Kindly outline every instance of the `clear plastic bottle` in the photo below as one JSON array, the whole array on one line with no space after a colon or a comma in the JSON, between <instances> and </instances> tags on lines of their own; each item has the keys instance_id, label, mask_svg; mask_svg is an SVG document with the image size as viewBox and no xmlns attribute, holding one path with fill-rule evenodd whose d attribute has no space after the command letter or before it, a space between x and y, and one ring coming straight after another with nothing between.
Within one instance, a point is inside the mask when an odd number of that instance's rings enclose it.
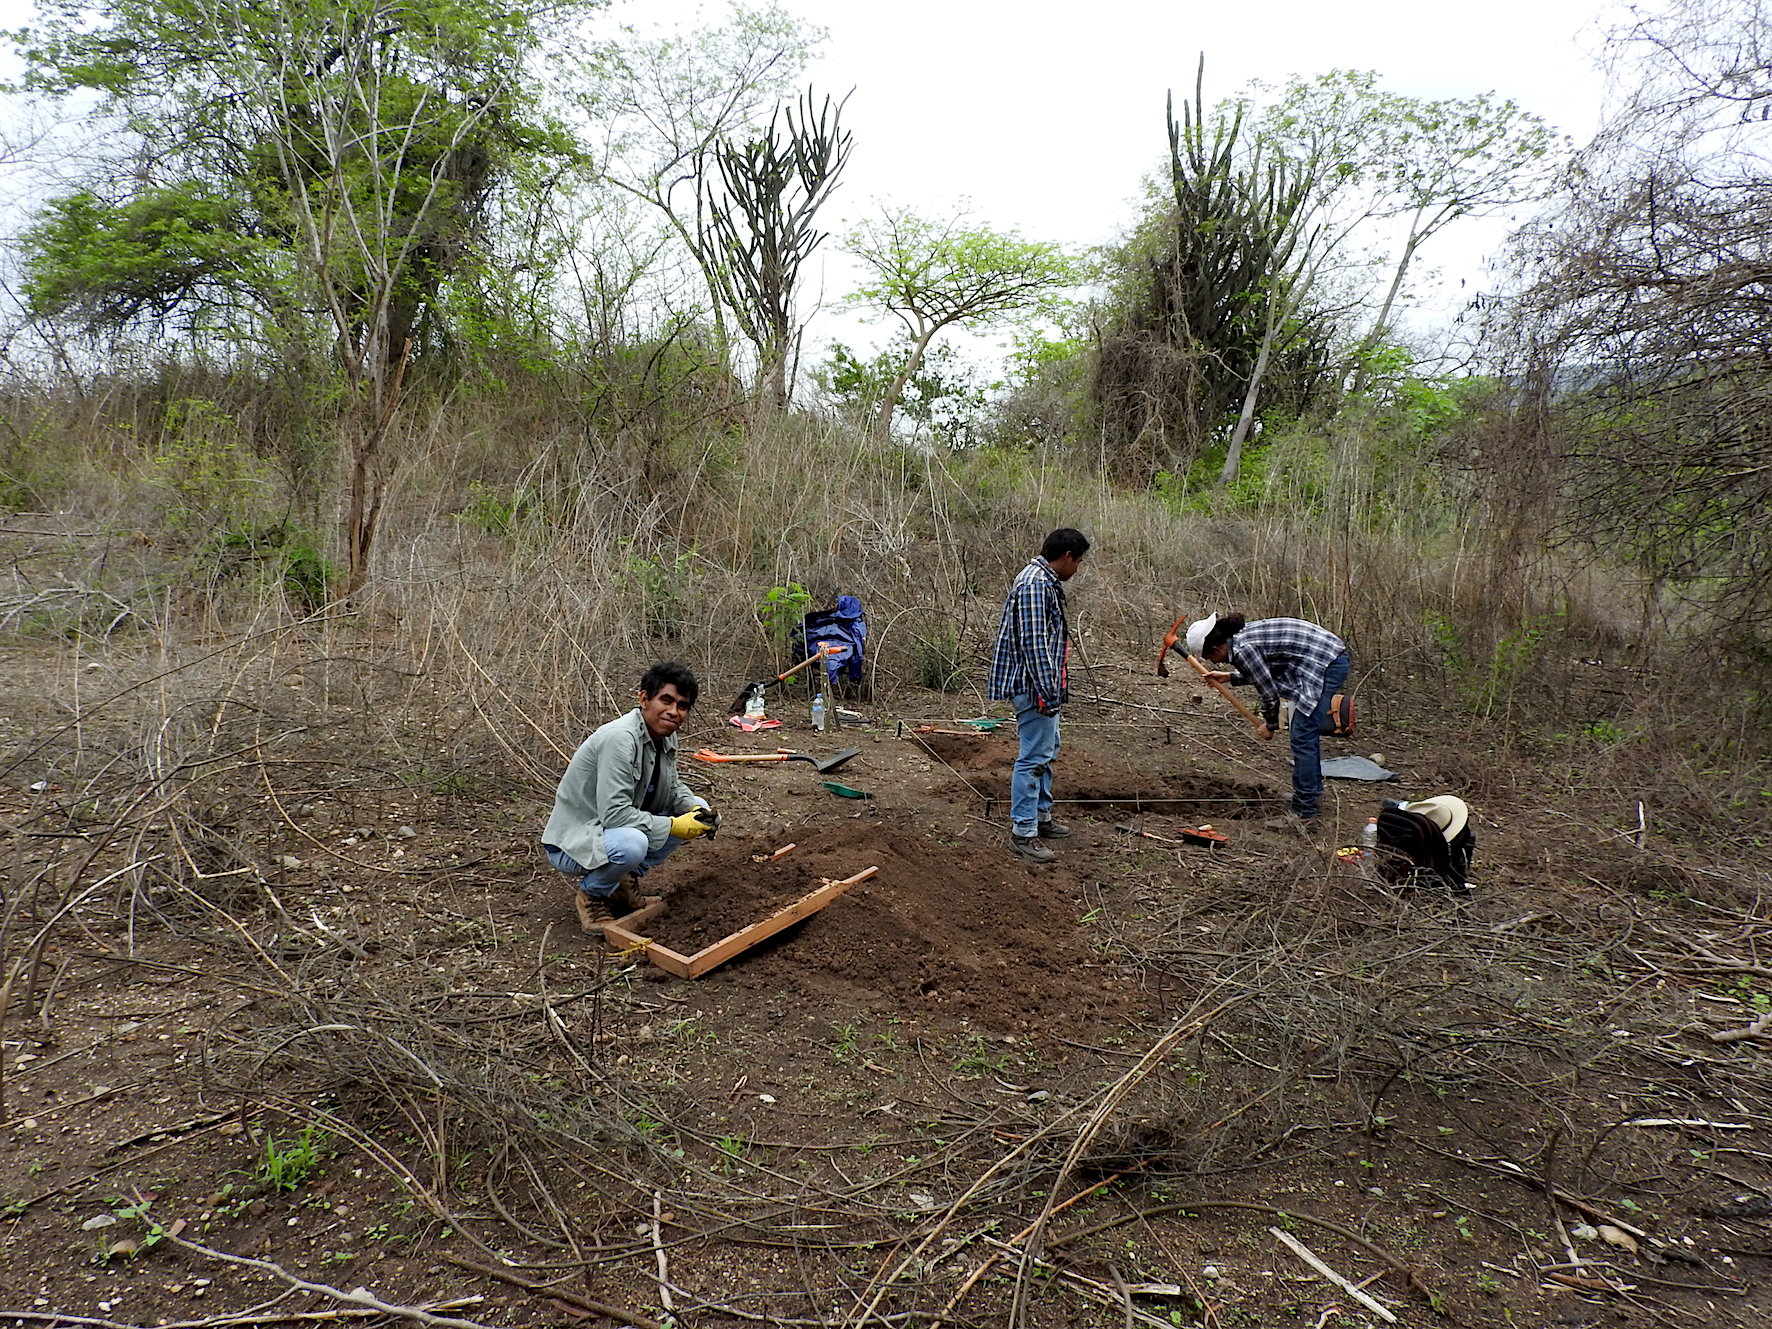
<instances>
[{"instance_id":1,"label":"clear plastic bottle","mask_svg":"<svg viewBox=\"0 0 1772 1329\"><path fill-rule=\"evenodd\" d=\"M821 692L814 696L811 706L811 716L812 728L817 732L825 732L827 725L827 717L825 695Z\"/></svg>"},{"instance_id":2,"label":"clear plastic bottle","mask_svg":"<svg viewBox=\"0 0 1772 1329\"><path fill-rule=\"evenodd\" d=\"M744 718L748 720L762 720L765 716L764 693L764 687L760 684L752 687L747 694L743 711Z\"/></svg>"},{"instance_id":3,"label":"clear plastic bottle","mask_svg":"<svg viewBox=\"0 0 1772 1329\"><path fill-rule=\"evenodd\" d=\"M1376 849L1378 842L1378 819L1370 816L1360 835L1360 842L1362 847L1369 851Z\"/></svg>"}]
</instances>

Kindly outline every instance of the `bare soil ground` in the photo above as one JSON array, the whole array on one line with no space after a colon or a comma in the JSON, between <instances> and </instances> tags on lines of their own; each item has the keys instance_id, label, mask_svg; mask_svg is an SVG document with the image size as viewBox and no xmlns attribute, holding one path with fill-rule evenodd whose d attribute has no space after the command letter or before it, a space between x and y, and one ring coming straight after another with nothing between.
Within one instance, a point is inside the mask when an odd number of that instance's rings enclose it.
<instances>
[{"instance_id":1,"label":"bare soil ground","mask_svg":"<svg viewBox=\"0 0 1772 1329\"><path fill-rule=\"evenodd\" d=\"M679 950L706 945L829 879L880 870L814 916L692 983L579 935L568 890L536 848L548 796L496 747L451 764L436 740L388 720L397 704L461 718L465 702L414 683L367 644L355 669L318 644L253 687L167 694L153 652L17 637L0 646L6 932L0 1001L0 1324L291 1324L346 1320L513 1325L1307 1325L1405 1323L1760 1326L1772 1321L1765 860L1740 825L1673 841L1623 795L1554 783L1543 763L1396 691L1367 695L1359 737L1325 749L1382 754L1400 786L1331 785L1331 835L1268 831L1286 783L1284 746L1260 744L1215 697L1106 663L1067 714L1056 790L1075 833L1045 869L1014 859L1003 841L1013 734L917 734L972 713L935 693L875 698L866 727L817 737L801 722L749 737L701 714L683 749L863 748L835 778L874 797L836 798L806 764L684 768L723 813L719 836L690 844L646 881L671 904L649 932ZM1386 889L1333 856L1387 794L1461 793L1478 815L1478 883L1471 901ZM1207 821L1230 836L1222 849L1171 848L1115 830L1123 822L1165 835ZM1359 1296L1324 1280L1287 1239L1359 1286Z\"/></svg>"}]
</instances>

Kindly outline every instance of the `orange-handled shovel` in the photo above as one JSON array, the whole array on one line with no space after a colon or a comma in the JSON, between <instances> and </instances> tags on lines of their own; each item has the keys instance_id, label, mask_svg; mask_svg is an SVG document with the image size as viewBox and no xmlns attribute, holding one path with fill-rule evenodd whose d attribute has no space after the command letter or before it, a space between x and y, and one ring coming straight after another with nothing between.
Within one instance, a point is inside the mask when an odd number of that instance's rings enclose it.
<instances>
[{"instance_id":1,"label":"orange-handled shovel","mask_svg":"<svg viewBox=\"0 0 1772 1329\"><path fill-rule=\"evenodd\" d=\"M826 758L819 758L809 754L786 751L762 754L723 754L704 748L691 754L695 759L712 763L752 763L802 761L810 763L821 773L836 769L860 754L860 748L844 749Z\"/></svg>"}]
</instances>

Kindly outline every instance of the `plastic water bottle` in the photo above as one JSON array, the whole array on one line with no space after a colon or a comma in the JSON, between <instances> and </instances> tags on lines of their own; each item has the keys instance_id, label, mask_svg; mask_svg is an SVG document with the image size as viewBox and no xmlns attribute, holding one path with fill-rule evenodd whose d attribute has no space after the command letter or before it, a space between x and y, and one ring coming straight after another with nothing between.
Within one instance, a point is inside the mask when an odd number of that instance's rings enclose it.
<instances>
[{"instance_id":1,"label":"plastic water bottle","mask_svg":"<svg viewBox=\"0 0 1772 1329\"><path fill-rule=\"evenodd\" d=\"M825 698L822 692L815 695L811 704L811 720L813 729L817 732L825 732L827 725L827 718Z\"/></svg>"},{"instance_id":2,"label":"plastic water bottle","mask_svg":"<svg viewBox=\"0 0 1772 1329\"><path fill-rule=\"evenodd\" d=\"M760 720L765 717L764 690L760 684L751 688L746 698L743 711L744 718L753 721Z\"/></svg>"},{"instance_id":3,"label":"plastic water bottle","mask_svg":"<svg viewBox=\"0 0 1772 1329\"><path fill-rule=\"evenodd\" d=\"M1378 818L1370 817L1360 833L1360 842L1362 847L1369 851L1375 850L1378 844Z\"/></svg>"}]
</instances>

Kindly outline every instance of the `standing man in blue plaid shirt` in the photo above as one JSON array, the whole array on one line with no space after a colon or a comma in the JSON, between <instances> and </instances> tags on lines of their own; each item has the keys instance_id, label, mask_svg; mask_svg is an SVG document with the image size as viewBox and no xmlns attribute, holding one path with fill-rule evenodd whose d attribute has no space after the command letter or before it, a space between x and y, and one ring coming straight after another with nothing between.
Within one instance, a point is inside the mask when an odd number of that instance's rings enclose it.
<instances>
[{"instance_id":1,"label":"standing man in blue plaid shirt","mask_svg":"<svg viewBox=\"0 0 1772 1329\"><path fill-rule=\"evenodd\" d=\"M1059 528L1045 537L1040 555L1030 560L1015 580L1004 603L987 686L988 698L1011 700L1017 717L1019 750L1011 781L1012 849L1023 858L1036 863L1052 863L1057 857L1042 841L1069 837L1070 828L1052 819L1052 770L1059 748L1059 709L1067 699L1068 626L1063 585L1075 575L1090 542L1074 528Z\"/></svg>"},{"instance_id":2,"label":"standing man in blue plaid shirt","mask_svg":"<svg viewBox=\"0 0 1772 1329\"><path fill-rule=\"evenodd\" d=\"M1320 735L1335 693L1345 684L1350 672L1350 658L1343 639L1317 624L1294 618L1271 618L1248 623L1243 615L1213 615L1190 624L1186 640L1189 652L1213 664L1232 664L1233 670L1208 673L1208 678L1255 686L1261 699L1263 723L1256 732L1266 740L1278 729L1280 700L1291 701L1292 794L1290 808L1294 822L1281 819L1270 826L1315 826L1323 787Z\"/></svg>"}]
</instances>

